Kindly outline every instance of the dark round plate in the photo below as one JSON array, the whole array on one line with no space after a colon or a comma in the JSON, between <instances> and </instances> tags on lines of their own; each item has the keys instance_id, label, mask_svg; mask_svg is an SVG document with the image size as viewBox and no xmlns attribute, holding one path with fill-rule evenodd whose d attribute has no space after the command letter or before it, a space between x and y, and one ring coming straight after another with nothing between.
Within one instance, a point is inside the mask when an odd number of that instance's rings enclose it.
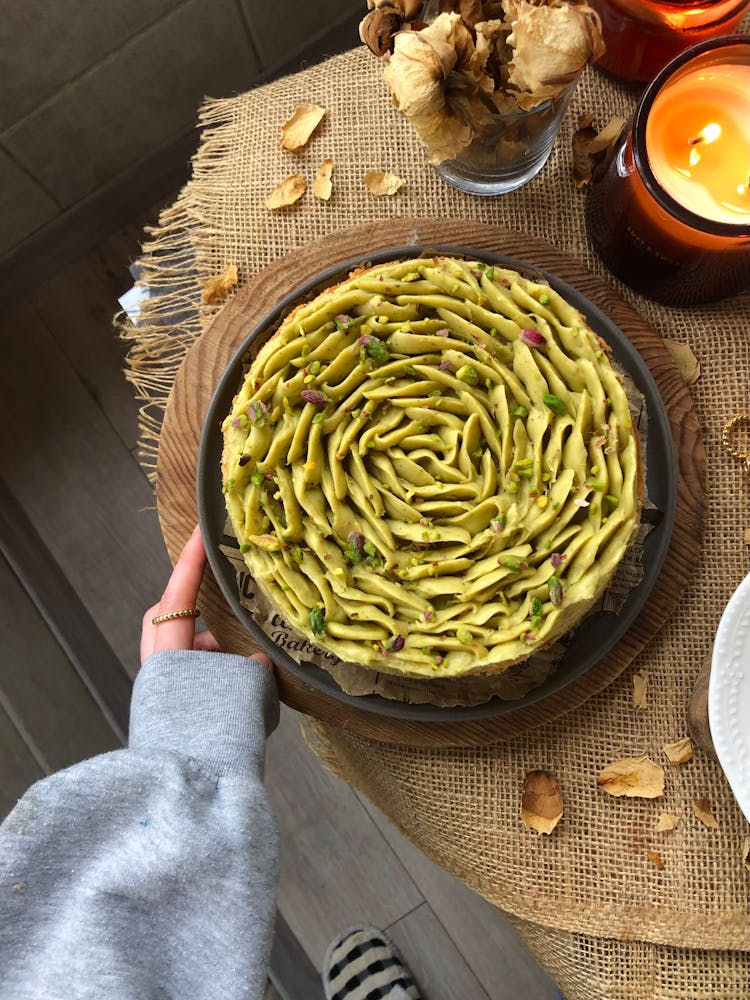
<instances>
[{"instance_id":1,"label":"dark round plate","mask_svg":"<svg viewBox=\"0 0 750 1000\"><path fill-rule=\"evenodd\" d=\"M504 255L458 246L418 246L408 245L364 255L322 272L293 290L250 331L224 373L211 400L203 430L197 462L197 504L200 524L211 568L228 604L259 646L282 668L313 688L345 704L374 713L414 721L468 721L509 714L551 696L592 668L622 637L638 615L656 581L669 547L676 506L676 471L670 427L656 384L637 350L623 332L604 313L577 290L550 273ZM431 256L437 253L464 257L514 269L531 279L545 280L584 315L592 329L611 346L613 357L629 374L646 401L648 418L646 494L656 508L644 510L642 519L654 525L644 541L643 579L630 593L619 615L601 612L587 616L585 628L578 629L553 675L524 697L514 701L495 699L475 707L445 707L397 702L374 695L357 697L344 693L326 671L309 662L298 663L268 637L240 601L235 571L218 547L223 543L226 518L220 468L223 443L221 425L241 384L243 363L249 352L259 348L290 309L335 282L344 280L352 269L365 263L376 264L399 258Z\"/></svg>"}]
</instances>

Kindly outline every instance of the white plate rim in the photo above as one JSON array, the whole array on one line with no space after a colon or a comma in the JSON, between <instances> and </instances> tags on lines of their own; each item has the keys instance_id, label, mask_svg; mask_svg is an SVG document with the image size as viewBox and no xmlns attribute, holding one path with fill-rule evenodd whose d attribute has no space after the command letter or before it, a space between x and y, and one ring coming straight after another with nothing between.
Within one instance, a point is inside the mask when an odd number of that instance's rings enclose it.
<instances>
[{"instance_id":1,"label":"white plate rim","mask_svg":"<svg viewBox=\"0 0 750 1000\"><path fill-rule=\"evenodd\" d=\"M737 801L746 818L750 821L750 573L740 584L724 609L715 637L710 676L708 706L711 735L719 761Z\"/></svg>"}]
</instances>

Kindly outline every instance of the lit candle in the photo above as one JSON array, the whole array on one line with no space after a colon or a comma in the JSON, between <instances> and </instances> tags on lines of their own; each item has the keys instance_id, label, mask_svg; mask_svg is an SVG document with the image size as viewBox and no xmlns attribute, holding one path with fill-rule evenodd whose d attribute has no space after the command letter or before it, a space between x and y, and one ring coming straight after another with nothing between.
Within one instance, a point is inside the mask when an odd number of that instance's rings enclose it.
<instances>
[{"instance_id":1,"label":"lit candle","mask_svg":"<svg viewBox=\"0 0 750 1000\"><path fill-rule=\"evenodd\" d=\"M675 306L716 301L750 286L750 36L727 36L688 49L665 67L642 96L630 133L621 143L603 179L591 187L586 208L587 229L596 250L613 273L646 296Z\"/></svg>"},{"instance_id":2,"label":"lit candle","mask_svg":"<svg viewBox=\"0 0 750 1000\"><path fill-rule=\"evenodd\" d=\"M750 65L726 65L694 70L664 88L655 98L646 124L646 148L649 163L658 182L664 190L683 206L698 215L718 222L735 223L750 223Z\"/></svg>"},{"instance_id":3,"label":"lit candle","mask_svg":"<svg viewBox=\"0 0 750 1000\"><path fill-rule=\"evenodd\" d=\"M716 37L732 33L738 26L750 4L748 0L647 0L589 0L589 4L600 14L606 51L597 64L613 76L632 81L649 82L673 58L689 47Z\"/></svg>"}]
</instances>

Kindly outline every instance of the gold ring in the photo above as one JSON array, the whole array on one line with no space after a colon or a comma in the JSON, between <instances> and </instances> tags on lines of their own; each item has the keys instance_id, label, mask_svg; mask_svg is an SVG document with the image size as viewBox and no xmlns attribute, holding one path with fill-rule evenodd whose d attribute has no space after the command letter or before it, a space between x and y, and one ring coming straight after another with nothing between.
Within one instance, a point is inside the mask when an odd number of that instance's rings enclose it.
<instances>
[{"instance_id":1,"label":"gold ring","mask_svg":"<svg viewBox=\"0 0 750 1000\"><path fill-rule=\"evenodd\" d=\"M201 615L197 608L189 608L168 613L156 616L151 620L153 625L155 625L172 620L189 617L193 618L197 618Z\"/></svg>"},{"instance_id":2,"label":"gold ring","mask_svg":"<svg viewBox=\"0 0 750 1000\"><path fill-rule=\"evenodd\" d=\"M732 458L740 461L744 464L746 471L750 472L750 453L742 451L734 447L732 443L732 434L735 428L739 426L750 426L750 414L746 413L740 413L729 419L725 424L722 433L722 444Z\"/></svg>"}]
</instances>

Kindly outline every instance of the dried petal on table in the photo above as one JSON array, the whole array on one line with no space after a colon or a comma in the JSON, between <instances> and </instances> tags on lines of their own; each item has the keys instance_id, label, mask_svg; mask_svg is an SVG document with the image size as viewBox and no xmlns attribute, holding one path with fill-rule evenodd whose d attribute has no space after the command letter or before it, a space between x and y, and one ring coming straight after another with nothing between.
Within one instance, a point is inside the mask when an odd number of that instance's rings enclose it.
<instances>
[{"instance_id":1,"label":"dried petal on table","mask_svg":"<svg viewBox=\"0 0 750 1000\"><path fill-rule=\"evenodd\" d=\"M648 851L647 854L649 860L658 870L663 870L665 866L661 853L656 851Z\"/></svg>"},{"instance_id":2,"label":"dried petal on table","mask_svg":"<svg viewBox=\"0 0 750 1000\"><path fill-rule=\"evenodd\" d=\"M634 709L647 709L647 703L648 672L644 670L635 672L632 677L633 685L633 692L632 703Z\"/></svg>"},{"instance_id":3,"label":"dried petal on table","mask_svg":"<svg viewBox=\"0 0 750 1000\"><path fill-rule=\"evenodd\" d=\"M526 827L539 833L550 834L563 816L563 798L558 782L552 774L543 770L532 770L525 776L523 787L520 815Z\"/></svg>"},{"instance_id":4,"label":"dried petal on table","mask_svg":"<svg viewBox=\"0 0 750 1000\"><path fill-rule=\"evenodd\" d=\"M605 172L619 140L626 126L626 120L614 115L598 133L593 124L594 116L587 113L579 117L578 127L572 138L573 175L577 187L582 188Z\"/></svg>"},{"instance_id":5,"label":"dried petal on table","mask_svg":"<svg viewBox=\"0 0 750 1000\"><path fill-rule=\"evenodd\" d=\"M204 286L202 293L202 301L207 304L212 304L223 297L232 289L238 285L238 270L235 264L231 264L226 266L220 274L208 280Z\"/></svg>"},{"instance_id":6,"label":"dried petal on table","mask_svg":"<svg viewBox=\"0 0 750 1000\"><path fill-rule=\"evenodd\" d=\"M509 85L520 92L518 99L522 108L532 108L560 93L562 87L576 78L586 64L599 58L604 51L600 20L596 12L584 4L561 4L553 6L541 6L521 0L506 0L505 7L512 29L507 41L513 52L508 81Z\"/></svg>"},{"instance_id":7,"label":"dried petal on table","mask_svg":"<svg viewBox=\"0 0 750 1000\"><path fill-rule=\"evenodd\" d=\"M707 798L699 798L694 800L694 814L703 824L710 828L715 829L719 826L718 822L712 813L710 803Z\"/></svg>"},{"instance_id":8,"label":"dried petal on table","mask_svg":"<svg viewBox=\"0 0 750 1000\"><path fill-rule=\"evenodd\" d=\"M695 383L699 378L701 373L700 364L693 353L690 347L684 343L665 338L664 342L677 368L682 376L689 385Z\"/></svg>"},{"instance_id":9,"label":"dried petal on table","mask_svg":"<svg viewBox=\"0 0 750 1000\"><path fill-rule=\"evenodd\" d=\"M364 183L372 195L379 196L394 195L398 190L406 184L406 180L391 173L384 171L369 171L364 177Z\"/></svg>"},{"instance_id":10,"label":"dried petal on table","mask_svg":"<svg viewBox=\"0 0 750 1000\"><path fill-rule=\"evenodd\" d=\"M743 843L742 854L742 858L743 866L746 870L750 871L750 837L745 837Z\"/></svg>"},{"instance_id":11,"label":"dried petal on table","mask_svg":"<svg viewBox=\"0 0 750 1000\"><path fill-rule=\"evenodd\" d=\"M332 158L326 158L318 168L312 187L314 195L320 199L326 201L330 199L332 192L332 187L331 178L334 162Z\"/></svg>"},{"instance_id":12,"label":"dried petal on table","mask_svg":"<svg viewBox=\"0 0 750 1000\"><path fill-rule=\"evenodd\" d=\"M662 748L669 760L671 764L676 765L682 764L691 760L693 756L693 747L691 739L688 736L673 743L667 744Z\"/></svg>"},{"instance_id":13,"label":"dried petal on table","mask_svg":"<svg viewBox=\"0 0 750 1000\"><path fill-rule=\"evenodd\" d=\"M314 104L304 104L297 106L291 117L283 124L280 145L290 151L296 153L303 149L326 113L326 109Z\"/></svg>"},{"instance_id":14,"label":"dried petal on table","mask_svg":"<svg viewBox=\"0 0 750 1000\"><path fill-rule=\"evenodd\" d=\"M658 798L664 794L664 769L645 756L637 758L623 758L615 761L605 767L600 773L597 779L598 787L609 794L615 796Z\"/></svg>"},{"instance_id":15,"label":"dried petal on table","mask_svg":"<svg viewBox=\"0 0 750 1000\"><path fill-rule=\"evenodd\" d=\"M307 189L307 185L305 179L298 173L287 178L272 191L264 203L267 209L274 210L288 206L293 204L300 199Z\"/></svg>"},{"instance_id":16,"label":"dried petal on table","mask_svg":"<svg viewBox=\"0 0 750 1000\"><path fill-rule=\"evenodd\" d=\"M656 832L665 832L673 830L678 826L680 821L678 817L662 811L659 816L656 826Z\"/></svg>"}]
</instances>

